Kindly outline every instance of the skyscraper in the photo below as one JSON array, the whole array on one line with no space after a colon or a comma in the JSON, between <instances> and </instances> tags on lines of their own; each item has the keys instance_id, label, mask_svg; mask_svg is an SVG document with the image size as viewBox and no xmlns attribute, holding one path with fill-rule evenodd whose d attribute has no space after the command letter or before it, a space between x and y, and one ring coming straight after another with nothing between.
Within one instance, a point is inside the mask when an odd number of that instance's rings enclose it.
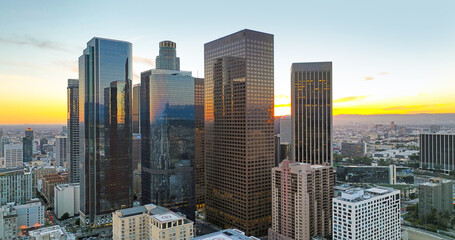
<instances>
[{"instance_id":1,"label":"skyscraper","mask_svg":"<svg viewBox=\"0 0 455 240\"><path fill-rule=\"evenodd\" d=\"M245 231L247 235L262 236L267 235L267 230L271 223L271 169L274 165L274 37L270 34L245 29L205 44L204 48L205 68L205 129L206 183L207 191L206 202L207 220L223 228L234 228Z\"/></svg>"},{"instance_id":2,"label":"skyscraper","mask_svg":"<svg viewBox=\"0 0 455 240\"><path fill-rule=\"evenodd\" d=\"M165 207L184 214L190 219L194 220L195 212L194 185L194 171L193 167L195 154L195 135L194 80L190 72L178 70L178 59L172 59L175 55L175 42L163 41L160 45L160 54L157 58L157 68L141 73L141 150L142 204L147 204L151 203Z\"/></svg>"},{"instance_id":3,"label":"skyscraper","mask_svg":"<svg viewBox=\"0 0 455 240\"><path fill-rule=\"evenodd\" d=\"M205 184L205 174L206 170L205 166L204 139L204 79L200 78L195 78L194 83L195 113L195 161L194 165L195 185L195 191L196 207L201 208L204 206L205 202L206 189Z\"/></svg>"},{"instance_id":4,"label":"skyscraper","mask_svg":"<svg viewBox=\"0 0 455 240\"><path fill-rule=\"evenodd\" d=\"M437 178L432 178L427 182L419 185L419 202L418 209L419 219L426 220L429 214L436 211L442 214L453 215L453 181L445 179Z\"/></svg>"},{"instance_id":5,"label":"skyscraper","mask_svg":"<svg viewBox=\"0 0 455 240\"><path fill-rule=\"evenodd\" d=\"M33 159L33 137L34 139L33 133L33 129L29 128L28 127L25 131L25 136L23 139L23 162L31 162Z\"/></svg>"},{"instance_id":6,"label":"skyscraper","mask_svg":"<svg viewBox=\"0 0 455 240\"><path fill-rule=\"evenodd\" d=\"M325 165L312 165L305 163L298 163L285 160L280 163L279 167L272 168L272 227L269 231L269 239L273 240L284 239L310 239L315 236L324 237L331 235L332 229L332 213L331 209L333 194L333 189L335 182L333 167Z\"/></svg>"},{"instance_id":7,"label":"skyscraper","mask_svg":"<svg viewBox=\"0 0 455 240\"><path fill-rule=\"evenodd\" d=\"M67 94L67 128L68 134L67 138L68 142L68 160L69 178L69 182L74 183L80 183L80 151L79 119L79 79L68 79Z\"/></svg>"},{"instance_id":8,"label":"skyscraper","mask_svg":"<svg viewBox=\"0 0 455 240\"><path fill-rule=\"evenodd\" d=\"M99 38L94 38L87 43L87 47L79 59L79 110L81 169L81 184L80 196L81 220L83 224L94 226L111 222L111 213L116 210L131 207L133 202L132 169L132 145L131 106L132 76L132 44L128 42Z\"/></svg>"},{"instance_id":9,"label":"skyscraper","mask_svg":"<svg viewBox=\"0 0 455 240\"><path fill-rule=\"evenodd\" d=\"M132 119L133 129L133 133L139 134L140 132L140 122L139 124L140 118L140 84L135 84L134 86L133 84L132 107Z\"/></svg>"},{"instance_id":10,"label":"skyscraper","mask_svg":"<svg viewBox=\"0 0 455 240\"><path fill-rule=\"evenodd\" d=\"M67 145L67 136L56 136L55 146L56 160L56 161L59 166L63 166L66 167L67 163L67 156L68 152Z\"/></svg>"},{"instance_id":11,"label":"skyscraper","mask_svg":"<svg viewBox=\"0 0 455 240\"><path fill-rule=\"evenodd\" d=\"M292 122L291 137L292 135L291 148L291 159L297 162L303 162L313 164L322 164L327 162L332 163L332 66L332 62L313 62L311 63L293 63L291 69L291 100Z\"/></svg>"},{"instance_id":12,"label":"skyscraper","mask_svg":"<svg viewBox=\"0 0 455 240\"><path fill-rule=\"evenodd\" d=\"M425 133L419 135L420 163L420 167L426 169L426 168L441 171L443 171L448 174L451 171L455 170L455 134L451 133Z\"/></svg>"},{"instance_id":13,"label":"skyscraper","mask_svg":"<svg viewBox=\"0 0 455 240\"><path fill-rule=\"evenodd\" d=\"M4 145L4 155L3 164L1 165L0 166L4 168L19 168L23 167L23 145L21 144L6 144L8 145Z\"/></svg>"}]
</instances>

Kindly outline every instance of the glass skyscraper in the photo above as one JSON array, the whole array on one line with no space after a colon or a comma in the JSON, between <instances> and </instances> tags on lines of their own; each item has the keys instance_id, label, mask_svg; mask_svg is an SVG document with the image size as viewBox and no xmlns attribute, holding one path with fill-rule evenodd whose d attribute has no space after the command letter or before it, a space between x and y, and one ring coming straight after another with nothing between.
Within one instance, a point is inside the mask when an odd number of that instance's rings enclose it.
<instances>
[{"instance_id":1,"label":"glass skyscraper","mask_svg":"<svg viewBox=\"0 0 455 240\"><path fill-rule=\"evenodd\" d=\"M79 96L80 101L79 110L80 140L81 189L80 193L81 199L80 205L81 219L84 225L99 226L111 222L111 213L119 209L132 207L133 203L132 134L131 114L132 70L132 44L128 42L98 38L94 38L87 43L87 47L79 59Z\"/></svg>"},{"instance_id":2,"label":"glass skyscraper","mask_svg":"<svg viewBox=\"0 0 455 240\"><path fill-rule=\"evenodd\" d=\"M70 182L73 183L80 183L80 171L79 164L80 156L79 149L80 151L79 120L79 79L68 79L67 96L67 126L68 134L67 138L68 142L68 156L69 160L68 163Z\"/></svg>"},{"instance_id":3,"label":"glass skyscraper","mask_svg":"<svg viewBox=\"0 0 455 240\"><path fill-rule=\"evenodd\" d=\"M23 139L23 162L31 162L33 159L33 142L34 134L33 129L29 128L28 127L25 131L25 136Z\"/></svg>"},{"instance_id":4,"label":"glass skyscraper","mask_svg":"<svg viewBox=\"0 0 455 240\"><path fill-rule=\"evenodd\" d=\"M234 228L245 231L247 235L266 236L271 223L271 169L274 165L274 39L273 35L250 30L243 30L205 44L204 48L205 62L205 137L206 185L207 191L206 202L207 220L223 228Z\"/></svg>"},{"instance_id":5,"label":"glass skyscraper","mask_svg":"<svg viewBox=\"0 0 455 240\"><path fill-rule=\"evenodd\" d=\"M160 42L160 54L157 58L157 68L141 73L141 115L141 150L142 204L153 203L183 213L190 219L194 220L195 211L193 163L195 156L195 132L194 79L191 75L191 72L179 71L179 60L175 58L175 43L168 41Z\"/></svg>"}]
</instances>

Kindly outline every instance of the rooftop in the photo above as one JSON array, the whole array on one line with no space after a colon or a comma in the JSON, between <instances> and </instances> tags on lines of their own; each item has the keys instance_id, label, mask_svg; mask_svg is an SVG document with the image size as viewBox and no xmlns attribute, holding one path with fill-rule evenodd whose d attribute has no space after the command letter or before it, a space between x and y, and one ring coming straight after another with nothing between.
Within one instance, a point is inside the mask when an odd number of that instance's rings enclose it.
<instances>
[{"instance_id":1,"label":"rooftop","mask_svg":"<svg viewBox=\"0 0 455 240\"><path fill-rule=\"evenodd\" d=\"M194 238L192 239L197 240L244 240L257 239L255 238L246 236L242 231L235 229L228 229L224 230L209 234Z\"/></svg>"},{"instance_id":2,"label":"rooftop","mask_svg":"<svg viewBox=\"0 0 455 240\"><path fill-rule=\"evenodd\" d=\"M175 221L177 220L184 219L184 217L182 216L172 212L167 212L169 213L159 214L154 215L151 217L162 223L165 222Z\"/></svg>"},{"instance_id":3,"label":"rooftop","mask_svg":"<svg viewBox=\"0 0 455 240\"><path fill-rule=\"evenodd\" d=\"M359 202L376 198L380 196L394 192L399 192L399 190L397 190L386 188L375 187L371 188L354 188L348 189L343 192L342 192L341 196L336 198L337 199L342 201L355 202Z\"/></svg>"}]
</instances>

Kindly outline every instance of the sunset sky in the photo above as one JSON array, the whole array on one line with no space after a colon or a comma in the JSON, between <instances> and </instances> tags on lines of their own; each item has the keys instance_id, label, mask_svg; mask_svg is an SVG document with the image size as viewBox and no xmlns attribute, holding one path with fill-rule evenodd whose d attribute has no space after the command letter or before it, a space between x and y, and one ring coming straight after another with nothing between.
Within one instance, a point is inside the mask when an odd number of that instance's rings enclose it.
<instances>
[{"instance_id":1,"label":"sunset sky","mask_svg":"<svg viewBox=\"0 0 455 240\"><path fill-rule=\"evenodd\" d=\"M177 53L181 60L181 69L192 71L194 76L204 77L203 48L204 43L246 28L275 34L275 81L276 115L290 114L290 67L293 62L333 61L333 78L334 114L391 114L422 113L455 113L455 10L455 0L429 1L388 0L374 1L355 0L343 1L336 0L318 1L245 1L229 0L222 3L215 1L0 1L0 124L19 124L66 123L66 90L67 78L78 78L77 60L89 40L95 36L129 41L133 44L134 80L138 84L140 72L154 67L154 60L158 52L158 43L163 40L171 40L177 42Z\"/></svg>"}]
</instances>

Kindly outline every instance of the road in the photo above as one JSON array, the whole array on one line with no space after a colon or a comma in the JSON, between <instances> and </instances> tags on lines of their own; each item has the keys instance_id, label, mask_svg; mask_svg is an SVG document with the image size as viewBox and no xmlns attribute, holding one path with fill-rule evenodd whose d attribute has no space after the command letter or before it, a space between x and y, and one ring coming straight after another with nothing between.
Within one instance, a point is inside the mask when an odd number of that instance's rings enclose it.
<instances>
[{"instance_id":1,"label":"road","mask_svg":"<svg viewBox=\"0 0 455 240\"><path fill-rule=\"evenodd\" d=\"M452 240L455 239L450 237L429 231L417 228L406 226L402 225L402 229L409 230L410 230L424 234L439 238L440 239L448 240Z\"/></svg>"}]
</instances>

